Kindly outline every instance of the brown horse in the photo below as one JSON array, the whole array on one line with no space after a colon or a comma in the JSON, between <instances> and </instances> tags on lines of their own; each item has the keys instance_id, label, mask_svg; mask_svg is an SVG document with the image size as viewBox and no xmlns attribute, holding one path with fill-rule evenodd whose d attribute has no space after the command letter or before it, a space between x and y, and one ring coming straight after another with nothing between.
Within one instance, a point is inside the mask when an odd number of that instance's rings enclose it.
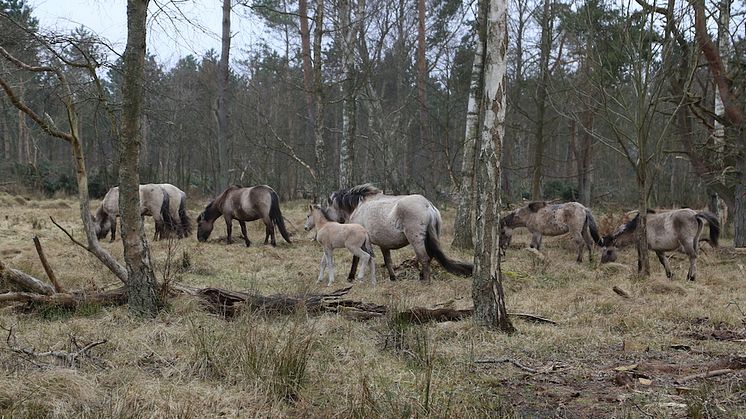
<instances>
[{"instance_id":1,"label":"brown horse","mask_svg":"<svg viewBox=\"0 0 746 419\"><path fill-rule=\"evenodd\" d=\"M549 204L542 201L530 203L509 213L500 219L500 247L503 252L509 246L512 236L512 230L519 227L526 227L532 234L532 241L530 247L538 250L541 246L543 236L556 236L570 233L578 249L577 261L582 263L584 247L589 250L589 259L592 259L592 247L594 242L600 245L600 239L596 222L590 210L578 202L572 202L561 204Z\"/></svg>"},{"instance_id":2,"label":"brown horse","mask_svg":"<svg viewBox=\"0 0 746 419\"><path fill-rule=\"evenodd\" d=\"M338 221L360 224L369 232L372 243L381 248L386 266L391 280L396 280L391 260L390 250L398 249L411 244L421 265L421 280L430 281L430 259L435 258L449 272L465 276L472 275L473 265L449 259L443 252L440 246L439 239L442 221L439 211L431 202L421 195L406 195L398 196L386 195L370 184L364 184L347 189L343 189L332 193L329 199L331 206L328 213ZM354 257L348 280L354 279L358 258Z\"/></svg>"},{"instance_id":3,"label":"brown horse","mask_svg":"<svg viewBox=\"0 0 746 419\"><path fill-rule=\"evenodd\" d=\"M654 251L664 268L668 278L672 278L672 273L665 254L666 251L679 251L688 255L690 260L690 266L687 279L694 281L696 277L696 262L698 246L704 223L708 223L710 227L710 244L715 248L718 244L720 226L718 220L709 212L698 212L691 209L678 209L659 212L649 210L646 219L647 226L646 235L649 249ZM640 221L639 212L633 219L617 228L612 234L602 238L602 263L615 261L617 257L617 248L635 242L635 233Z\"/></svg>"},{"instance_id":4,"label":"brown horse","mask_svg":"<svg viewBox=\"0 0 746 419\"><path fill-rule=\"evenodd\" d=\"M238 219L247 248L251 244L247 233L245 222L261 219L266 227L265 245L271 240L271 246L276 246L275 233L275 226L277 226L282 236L286 242L291 243L279 205L279 197L271 187L264 185L244 188L233 185L229 187L216 198L208 204L197 220L198 224L197 237L200 242L206 242L213 229L215 220L222 215L226 223L227 235L227 243L232 244L232 219Z\"/></svg>"},{"instance_id":5,"label":"brown horse","mask_svg":"<svg viewBox=\"0 0 746 419\"><path fill-rule=\"evenodd\" d=\"M155 221L155 231L154 240L166 238L175 233L178 238L187 237L191 232L191 221L186 210L186 194L178 188L170 184L147 184L139 186L141 216L152 216ZM116 231L116 219L119 215L119 187L113 187L107 193L93 216L96 234L99 240L105 238L111 231L111 241L115 241Z\"/></svg>"},{"instance_id":6,"label":"brown horse","mask_svg":"<svg viewBox=\"0 0 746 419\"><path fill-rule=\"evenodd\" d=\"M324 271L328 271L329 279L327 286L331 285L334 280L333 250L339 248L346 248L353 256L362 259L362 267L358 277L359 282L364 279L366 266L370 265L371 284L376 285L374 256L369 234L365 228L358 224L341 224L331 219L326 210L315 204L309 206L309 212L304 227L307 232L316 227L317 231L315 239L324 249L320 266L320 271L317 283L323 279Z\"/></svg>"}]
</instances>

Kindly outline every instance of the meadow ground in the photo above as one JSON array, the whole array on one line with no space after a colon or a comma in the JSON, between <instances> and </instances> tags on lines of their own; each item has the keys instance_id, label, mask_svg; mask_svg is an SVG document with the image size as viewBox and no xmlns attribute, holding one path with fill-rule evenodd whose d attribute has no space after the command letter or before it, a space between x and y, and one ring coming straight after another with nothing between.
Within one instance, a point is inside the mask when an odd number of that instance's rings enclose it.
<instances>
[{"instance_id":1,"label":"meadow ground","mask_svg":"<svg viewBox=\"0 0 746 419\"><path fill-rule=\"evenodd\" d=\"M526 250L528 235L517 235L503 263L508 311L533 313L557 321L559 325L539 324L513 319L517 332L511 336L477 327L470 320L415 326L397 323L391 316L362 323L331 314L279 316L245 313L228 321L206 312L188 296L171 299L167 308L155 319L134 319L124 307L84 306L72 312L52 309L24 311L0 306L0 326L13 330L14 344L38 351L70 350L72 336L82 343L106 339L74 368L34 364L8 349L4 338L0 345L0 416L123 417L289 416L336 417L508 417L519 416L730 417L746 415L746 384L743 372L746 348L746 254L735 251L727 239L719 250L703 245L697 282L684 281L688 262L682 255L671 256L674 280L668 280L653 256L653 277L643 280L633 275L634 251L622 251L621 264L599 267L596 262L577 264L566 238L546 238L543 261ZM258 221L249 225L253 246L247 249L240 240L229 246L217 240L226 233L219 221L209 243L198 243L194 237L176 242L171 254L175 262L174 279L189 285L289 294L325 291L326 287L315 284L321 251L304 230L305 202L282 203L283 214L290 220L295 242L290 246L279 238L276 249L262 245L264 227ZM45 279L30 238L38 234L58 277L68 289L96 290L118 286L116 279L91 256L75 246L49 222L49 215L82 238L75 200L40 200L0 194L0 259L10 266ZM436 267L432 284L419 283L417 271L407 262L414 254L409 247L393 253L401 281L384 280L381 255L377 252L379 286L356 284L348 297L402 308L443 305L461 308L470 307L471 280L455 277ZM443 240L448 255L470 261L471 254L449 248L454 211L443 210L446 227ZM164 274L169 242L150 243L159 277ZM336 253L337 281L332 288L344 286L350 256L341 250ZM735 370L712 378L681 380L688 375L724 368ZM107 242L103 245L121 260L122 241ZM611 290L616 285L628 291L632 298L623 298ZM530 372L508 362L477 362L509 359L536 371ZM148 233L152 233L152 219L146 219ZM193 217L202 202L193 202Z\"/></svg>"}]
</instances>

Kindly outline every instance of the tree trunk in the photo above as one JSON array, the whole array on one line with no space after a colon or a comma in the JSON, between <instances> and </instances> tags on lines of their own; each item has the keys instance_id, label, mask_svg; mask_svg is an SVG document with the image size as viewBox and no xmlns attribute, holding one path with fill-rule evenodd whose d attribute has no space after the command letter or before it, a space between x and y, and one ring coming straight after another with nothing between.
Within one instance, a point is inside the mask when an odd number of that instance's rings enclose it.
<instances>
[{"instance_id":1,"label":"tree trunk","mask_svg":"<svg viewBox=\"0 0 746 419\"><path fill-rule=\"evenodd\" d=\"M339 152L339 188L345 188L350 187L353 181L353 173L354 147L356 132L357 107L355 89L355 80L353 79L355 42L358 23L351 24L351 9L350 0L340 0L340 37L342 48L342 82L343 98L342 121L342 133ZM359 12L356 17L359 22L363 17ZM364 4L364 0L360 0L359 4Z\"/></svg>"},{"instance_id":2,"label":"tree trunk","mask_svg":"<svg viewBox=\"0 0 746 419\"><path fill-rule=\"evenodd\" d=\"M644 163L640 163L637 168L638 172L638 202L639 220L636 232L636 248L638 256L638 274L642 277L649 277L650 271L649 253L647 239L647 203L648 191L647 168Z\"/></svg>"},{"instance_id":3,"label":"tree trunk","mask_svg":"<svg viewBox=\"0 0 746 419\"><path fill-rule=\"evenodd\" d=\"M479 135L479 115L482 96L484 40L483 26L486 2L482 0L479 4L478 17L475 23L475 34L476 38L475 51L472 69L467 107L466 124L464 142L464 150L462 163L460 193L454 226L454 237L452 245L460 248L469 249L474 246L473 239L472 213L474 209L474 199L473 192L475 177L474 173L475 159L475 152Z\"/></svg>"},{"instance_id":4,"label":"tree trunk","mask_svg":"<svg viewBox=\"0 0 746 419\"><path fill-rule=\"evenodd\" d=\"M218 97L217 98L217 137L216 135L218 153L217 170L213 192L216 196L220 193L228 186L229 180L229 161L228 144L229 124L228 105L227 100L229 80L229 62L231 38L230 26L231 10L231 0L223 0L222 13L222 37L221 54L217 74Z\"/></svg>"},{"instance_id":5,"label":"tree trunk","mask_svg":"<svg viewBox=\"0 0 746 419\"><path fill-rule=\"evenodd\" d=\"M552 0L544 0L541 25L539 69L540 72L537 96L537 114L533 169L532 179L531 196L533 200L542 200L543 164L543 157L545 146L544 130L546 107L547 89L549 74L549 62L551 46L551 39L552 21L550 18Z\"/></svg>"},{"instance_id":6,"label":"tree trunk","mask_svg":"<svg viewBox=\"0 0 746 419\"><path fill-rule=\"evenodd\" d=\"M308 120L308 128L309 138L315 131L314 93L313 82L314 77L311 60L311 52L310 33L308 11L308 0L299 0L298 2L300 21L301 52L302 58L302 69Z\"/></svg>"},{"instance_id":7,"label":"tree trunk","mask_svg":"<svg viewBox=\"0 0 746 419\"><path fill-rule=\"evenodd\" d=\"M738 248L742 248L746 247L746 161L746 155L742 152L738 160L738 164L736 168L737 176L735 188L735 206L733 211L734 231L734 246ZM746 150L746 127L742 127L740 131L740 139L742 143L742 150Z\"/></svg>"},{"instance_id":8,"label":"tree trunk","mask_svg":"<svg viewBox=\"0 0 746 419\"><path fill-rule=\"evenodd\" d=\"M592 131L594 122L593 113L591 110L587 110L584 116L586 120L584 122L585 129L581 137L582 139L579 149L579 155L575 157L577 160L578 196L579 202L586 206L591 206L591 200L592 153L593 137L589 131Z\"/></svg>"},{"instance_id":9,"label":"tree trunk","mask_svg":"<svg viewBox=\"0 0 746 419\"><path fill-rule=\"evenodd\" d=\"M421 151L427 150L432 148L431 140L429 131L428 116L427 89L428 71L426 57L426 10L425 0L417 0L418 14L417 53L417 87L419 110L420 146ZM434 162L430 161L426 169L429 173L434 174ZM434 191L434 186L428 182L432 188Z\"/></svg>"},{"instance_id":10,"label":"tree trunk","mask_svg":"<svg viewBox=\"0 0 746 419\"><path fill-rule=\"evenodd\" d=\"M128 274L127 292L130 311L140 315L155 315L162 305L161 298L157 289L157 282L152 268L148 246L144 236L143 220L140 214L139 183L139 161L140 131L139 127L142 101L142 81L144 74L144 60L146 49L146 24L148 0L128 0L127 11L128 33L124 61L122 130L119 178L120 195L121 233L124 249L124 256Z\"/></svg>"},{"instance_id":11,"label":"tree trunk","mask_svg":"<svg viewBox=\"0 0 746 419\"><path fill-rule=\"evenodd\" d=\"M507 0L488 0L489 7L486 16L486 25L484 54L483 113L476 186L477 198L476 221L477 219L472 297L474 301L474 319L477 324L510 332L514 329L507 315L503 290L498 241L499 237L500 173L500 158L505 129L506 94L507 82Z\"/></svg>"},{"instance_id":12,"label":"tree trunk","mask_svg":"<svg viewBox=\"0 0 746 419\"><path fill-rule=\"evenodd\" d=\"M324 11L324 0L317 0L316 5L314 39L314 88L316 105L315 122L315 154L317 174L315 191L316 197L320 199L330 192L327 188L329 172L328 174L324 136L324 92L322 68L322 51Z\"/></svg>"}]
</instances>

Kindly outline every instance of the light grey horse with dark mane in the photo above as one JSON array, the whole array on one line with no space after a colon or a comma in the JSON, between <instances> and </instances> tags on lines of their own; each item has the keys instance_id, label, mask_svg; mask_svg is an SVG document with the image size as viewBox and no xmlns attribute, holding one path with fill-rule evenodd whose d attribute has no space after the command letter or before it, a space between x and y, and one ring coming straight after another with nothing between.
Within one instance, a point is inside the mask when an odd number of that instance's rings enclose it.
<instances>
[{"instance_id":1,"label":"light grey horse with dark mane","mask_svg":"<svg viewBox=\"0 0 746 419\"><path fill-rule=\"evenodd\" d=\"M513 228L526 227L532 234L532 239L530 247L537 249L541 247L543 236L557 236L569 233L578 249L577 261L582 263L584 250L586 246L589 252L589 257L592 261L592 247L594 243L600 244L600 238L596 222L590 209L577 202L572 202L561 204L549 204L543 201L530 203L511 212L505 216L500 218L500 248L504 252L511 242Z\"/></svg>"},{"instance_id":2,"label":"light grey horse with dark mane","mask_svg":"<svg viewBox=\"0 0 746 419\"><path fill-rule=\"evenodd\" d=\"M679 209L659 212L649 210L646 219L647 226L646 233L649 250L654 250L669 279L673 276L665 254L666 251L679 251L689 256L690 266L687 279L694 281L696 277L696 262L698 246L705 222L709 224L710 236L709 242L714 247L718 246L720 227L718 219L708 212L698 212L691 209ZM602 240L602 263L615 261L617 257L617 248L636 242L635 233L638 227L640 218L639 213L628 222L618 227L611 235L605 236Z\"/></svg>"},{"instance_id":3,"label":"light grey horse with dark mane","mask_svg":"<svg viewBox=\"0 0 746 419\"><path fill-rule=\"evenodd\" d=\"M336 218L340 222L346 222L359 224L366 228L369 233L372 244L381 248L387 270L392 281L396 279L391 260L390 251L411 244L421 265L421 280L430 281L430 262L433 257L449 272L465 276L472 275L473 265L449 259L443 252L439 240L442 222L440 212L431 202L421 195L406 195L396 196L383 194L379 189L369 184L364 184L333 192L329 199L329 215ZM352 266L348 279L353 279L357 268L358 258L354 256Z\"/></svg>"},{"instance_id":4,"label":"light grey horse with dark mane","mask_svg":"<svg viewBox=\"0 0 746 419\"><path fill-rule=\"evenodd\" d=\"M155 223L155 229L154 240L163 239L174 233L179 238L187 237L191 232L192 225L186 209L186 194L176 186L166 183L161 184L145 184L139 186L140 204L140 211L142 216L153 216ZM111 241L115 241L117 218L119 214L119 187L112 187L105 196L100 206L93 215L96 235L99 240L104 239L111 231Z\"/></svg>"}]
</instances>

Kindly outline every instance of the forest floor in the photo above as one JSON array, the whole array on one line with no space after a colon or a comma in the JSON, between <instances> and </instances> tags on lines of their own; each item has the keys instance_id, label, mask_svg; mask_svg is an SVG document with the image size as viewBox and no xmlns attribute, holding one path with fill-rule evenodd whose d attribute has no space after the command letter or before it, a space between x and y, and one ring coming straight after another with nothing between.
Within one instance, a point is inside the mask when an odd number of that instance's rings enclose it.
<instances>
[{"instance_id":1,"label":"forest floor","mask_svg":"<svg viewBox=\"0 0 746 419\"><path fill-rule=\"evenodd\" d=\"M559 324L537 324L513 318L517 333L509 335L477 327L469 320L413 326L399 323L391 315L368 321L349 320L338 314L284 316L244 313L228 321L205 311L190 296L175 297L156 319L133 318L124 307L80 306L76 310L0 308L0 332L0 416L121 417L290 416L299 417L503 417L526 416L598 417L733 417L746 415L746 253L735 251L727 238L717 250L702 244L697 282L685 281L688 262L680 253L670 256L675 279L669 281L651 253L652 278L636 278L633 248L623 251L618 264L598 266L598 250L593 262L576 263L568 238L545 238L542 259L525 249L530 236L517 234L503 264L508 310L548 317ZM170 254L172 265L167 277L185 284L273 294L298 295L329 290L316 284L321 250L303 229L305 201L281 204L295 240L290 246L278 236L278 247L263 246L264 228L260 222L249 223L252 246L224 244L225 226L219 221L208 243L198 243L194 236L184 240L149 243L159 277L163 278ZM46 279L30 239L37 234L58 277L67 289L99 290L119 286L118 281L97 260L73 244L49 221L50 216L82 238L76 201L66 199L42 200L0 194L0 259L9 266ZM347 297L403 309L416 306L470 308L471 281L445 273L436 263L432 284L420 283L410 247L393 253L400 281L385 280L381 254L377 251L378 285L356 284ZM52 365L53 359L31 358L10 350L11 346L30 348L34 351L70 351L72 346L106 339L69 367ZM450 248L454 211L443 209L445 227L443 242L448 256L471 261L471 254ZM340 249L335 258L337 281L330 289L345 286L350 257ZM687 376L725 368L725 374L701 379ZM122 242L102 244L121 260ZM626 299L611 290L616 285L631 295ZM193 202L192 217L204 202ZM147 219L148 234L152 234L152 219Z\"/></svg>"}]
</instances>

